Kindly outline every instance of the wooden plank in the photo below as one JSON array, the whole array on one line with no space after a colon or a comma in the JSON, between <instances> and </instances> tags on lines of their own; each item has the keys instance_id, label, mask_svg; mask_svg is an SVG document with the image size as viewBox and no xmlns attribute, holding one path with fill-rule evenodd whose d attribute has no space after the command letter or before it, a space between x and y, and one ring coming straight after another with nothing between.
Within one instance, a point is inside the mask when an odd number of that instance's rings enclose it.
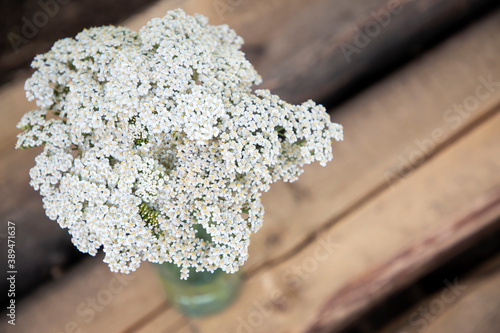
<instances>
[{"instance_id":1,"label":"wooden plank","mask_svg":"<svg viewBox=\"0 0 500 333\"><path fill-rule=\"evenodd\" d=\"M429 325L425 332L432 333L448 332L461 333L497 333L500 327L500 258L496 258L479 272L470 277L462 283L466 289L463 296L456 302L445 312Z\"/></svg>"},{"instance_id":2,"label":"wooden plank","mask_svg":"<svg viewBox=\"0 0 500 333\"><path fill-rule=\"evenodd\" d=\"M414 281L420 276L452 258L455 254L472 245L489 233L493 228L500 229L500 220L493 223L500 215L500 187L494 192L488 193L461 209L446 221L414 242L405 249L379 267L346 285L330 298L324 306L317 320L308 332L312 333L325 332L332 332L332 328L337 330L351 323L372 305Z\"/></svg>"},{"instance_id":3,"label":"wooden plank","mask_svg":"<svg viewBox=\"0 0 500 333\"><path fill-rule=\"evenodd\" d=\"M317 3L312 10L299 13L291 22L280 31L275 33L276 42L269 44L258 67L264 74L265 87L270 89L287 100L298 102L311 98L315 100L327 98L331 102L344 101L345 95L364 86L371 76L384 74L393 69L394 64L413 56L416 50L424 48L431 42L444 37L449 29L465 23L478 9L497 6L499 2L478 0L427 0L357 1L344 0ZM312 21L317 22L312 26L308 25ZM358 3L353 7L352 2Z\"/></svg>"},{"instance_id":4,"label":"wooden plank","mask_svg":"<svg viewBox=\"0 0 500 333\"><path fill-rule=\"evenodd\" d=\"M172 308L166 304L164 306L169 308L162 311L157 315L151 318L147 318L143 323L137 323L133 326L128 328L124 333L167 333L171 332L185 329L189 329L189 323L188 319L183 316L176 310Z\"/></svg>"},{"instance_id":5,"label":"wooden plank","mask_svg":"<svg viewBox=\"0 0 500 333\"><path fill-rule=\"evenodd\" d=\"M87 0L83 2L73 1L50 1L44 2L33 0L28 0L23 2L15 1L3 2L0 13L1 28L0 33L3 37L0 43L0 85L7 83L15 77L23 76L29 72L29 65L36 54L48 51L56 40L74 35L87 27L118 23L138 11L158 0L127 1L105 0Z\"/></svg>"},{"instance_id":6,"label":"wooden plank","mask_svg":"<svg viewBox=\"0 0 500 333\"><path fill-rule=\"evenodd\" d=\"M457 277L451 281L444 281L442 289L428 296L403 314L392 323L381 330L381 333L416 333L420 332L433 333L449 332L460 333L497 333L500 323L498 313L500 313L500 256L496 256L471 273L462 278Z\"/></svg>"},{"instance_id":7,"label":"wooden plank","mask_svg":"<svg viewBox=\"0 0 500 333\"><path fill-rule=\"evenodd\" d=\"M99 255L95 258L86 260L62 279L44 287L31 296L29 301L17 304L17 318L15 326L7 325L5 320L0 323L0 331L9 333L32 332L77 332L84 333L107 332L122 332L128 327L134 324L138 318L145 317L165 303L162 287L159 280L155 278L152 265L145 265L135 272L128 275L111 273L107 265L102 262L103 256ZM147 285L147 290L140 289Z\"/></svg>"},{"instance_id":8,"label":"wooden plank","mask_svg":"<svg viewBox=\"0 0 500 333\"><path fill-rule=\"evenodd\" d=\"M325 304L331 304L331 299L354 280L361 279L378 267L384 266L398 253L403 253L416 244L428 233L439 233L442 229L442 223L448 221L447 217L462 207L469 205L476 198L494 189L500 189L500 144L500 111L494 117L414 171L406 180L395 184L393 191L385 191L322 233L312 242L289 258L268 269L259 272L247 280L241 297L234 306L221 315L195 321L201 332L233 332L245 326L253 332L305 332L315 328L325 309ZM365 295L368 302L377 300L378 285L374 285ZM341 327L331 326L340 322L325 321L321 328L329 332ZM343 313L343 304L339 304L329 311ZM385 281L386 286L397 285L397 275L394 280ZM322 245L329 242L335 245L330 247Z\"/></svg>"}]
</instances>

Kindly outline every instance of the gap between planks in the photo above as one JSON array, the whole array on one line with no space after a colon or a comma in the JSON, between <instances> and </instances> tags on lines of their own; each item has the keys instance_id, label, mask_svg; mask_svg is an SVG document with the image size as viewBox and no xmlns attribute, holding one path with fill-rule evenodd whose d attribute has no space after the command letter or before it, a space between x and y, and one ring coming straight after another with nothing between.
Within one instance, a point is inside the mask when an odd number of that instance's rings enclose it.
<instances>
[{"instance_id":1,"label":"gap between planks","mask_svg":"<svg viewBox=\"0 0 500 333\"><path fill-rule=\"evenodd\" d=\"M463 333L498 333L500 325L500 257L497 257L486 264L476 272L467 277L461 284L465 286L464 295L459 295L457 302L451 305L449 309L445 310L443 314L430 323L427 320L428 328L424 331L427 333L440 333L444 332ZM418 331L422 331L421 325Z\"/></svg>"},{"instance_id":2,"label":"gap between planks","mask_svg":"<svg viewBox=\"0 0 500 333\"><path fill-rule=\"evenodd\" d=\"M442 281L442 288L426 297L394 319L387 325L379 330L380 333L440 333L444 332L463 333L497 333L500 322L498 315L500 309L500 254L495 256L464 276L459 275ZM477 330L482 324L484 330Z\"/></svg>"},{"instance_id":3,"label":"gap between planks","mask_svg":"<svg viewBox=\"0 0 500 333\"><path fill-rule=\"evenodd\" d=\"M427 272L435 268L442 262L468 246L472 245L492 230L498 229L500 221L493 223L500 215L500 185L496 190L485 194L470 205L461 210L447 221L411 244L408 248L361 277L351 282L345 286L327 300L316 322L307 333L334 333L352 323L357 316L374 304L416 280ZM365 295L370 295L369 299Z\"/></svg>"}]
</instances>

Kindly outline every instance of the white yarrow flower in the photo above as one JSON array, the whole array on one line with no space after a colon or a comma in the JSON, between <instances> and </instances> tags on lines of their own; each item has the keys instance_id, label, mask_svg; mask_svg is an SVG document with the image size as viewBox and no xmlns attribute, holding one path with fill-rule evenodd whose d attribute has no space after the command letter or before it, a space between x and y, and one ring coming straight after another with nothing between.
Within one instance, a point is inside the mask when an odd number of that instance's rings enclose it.
<instances>
[{"instance_id":1,"label":"white yarrow flower","mask_svg":"<svg viewBox=\"0 0 500 333\"><path fill-rule=\"evenodd\" d=\"M18 135L17 149L44 145L44 150L36 159L36 165L30 171L31 185L41 193L47 215L69 231L78 250L94 255L101 246L106 255L104 260L113 271L127 273L136 269L142 261L171 262L182 267L182 278L187 278L190 267L211 271L220 268L226 272L234 272L247 260L250 235L261 227L264 211L259 195L278 180L295 181L302 171L302 165L316 161L324 165L332 159L332 140L342 140L342 126L332 123L324 107L311 101L293 106L266 90L251 91L251 87L262 80L240 50L243 40L226 26L209 26L204 16L188 16L181 10L173 10L161 19L153 19L137 33L126 28L109 26L84 30L73 39L69 38L56 42L50 51L35 58L32 65L37 70L25 85L28 99L35 99L39 109L25 114L17 126L24 131Z\"/></svg>"}]
</instances>

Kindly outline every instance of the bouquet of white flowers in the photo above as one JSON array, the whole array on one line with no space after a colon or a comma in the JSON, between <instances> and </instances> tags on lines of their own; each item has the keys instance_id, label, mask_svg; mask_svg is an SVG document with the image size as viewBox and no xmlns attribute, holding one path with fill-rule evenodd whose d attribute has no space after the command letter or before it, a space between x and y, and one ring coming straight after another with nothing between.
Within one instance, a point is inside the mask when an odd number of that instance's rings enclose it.
<instances>
[{"instance_id":1,"label":"bouquet of white flowers","mask_svg":"<svg viewBox=\"0 0 500 333\"><path fill-rule=\"evenodd\" d=\"M93 256L102 245L110 270L127 273L134 270L145 260L158 263L171 262L182 268L182 277L187 278L190 266L199 271L220 269L233 273L247 260L250 235L261 227L264 213L259 194L277 180L295 181L304 164L318 161L323 165L332 158L332 140L342 140L342 127L331 122L323 106L308 101L300 105L291 105L265 90L252 91L251 86L262 80L240 50L243 39L225 25L211 27L204 16L190 16L176 9L161 19L153 19L137 33L126 28L109 26L84 30L75 37L57 41L50 51L36 57L32 65L37 70L26 83L27 98L36 100L39 109L26 114L17 126L25 131L18 135L18 149L44 145L44 150L36 159L36 165L30 170L31 184L42 196L47 215L69 231L76 248Z\"/></svg>"}]
</instances>

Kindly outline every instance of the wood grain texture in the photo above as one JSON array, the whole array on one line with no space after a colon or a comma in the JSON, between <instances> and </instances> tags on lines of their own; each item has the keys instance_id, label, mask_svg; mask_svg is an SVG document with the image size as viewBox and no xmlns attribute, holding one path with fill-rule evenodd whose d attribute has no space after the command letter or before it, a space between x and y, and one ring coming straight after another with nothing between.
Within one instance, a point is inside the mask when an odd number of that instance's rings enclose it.
<instances>
[{"instance_id":1,"label":"wood grain texture","mask_svg":"<svg viewBox=\"0 0 500 333\"><path fill-rule=\"evenodd\" d=\"M143 323L142 321L131 327L128 327L125 333L167 333L172 331L176 331L185 329L189 330L189 324L188 319L181 315L178 311L174 309L169 307L168 304L165 304L166 309L160 313L156 316L151 318L146 318Z\"/></svg>"},{"instance_id":2,"label":"wood grain texture","mask_svg":"<svg viewBox=\"0 0 500 333\"><path fill-rule=\"evenodd\" d=\"M489 1L465 0L394 0L390 1L358 1L357 6L352 6L352 1L335 1L317 3L312 10L302 12L276 34L276 42L270 43L259 67L264 74L265 86L289 101L299 102L311 98L315 100L322 99L327 95L330 101L343 100L343 95L362 85L371 75L383 73L391 69L391 65L407 57L434 38L440 36L442 32L462 20L464 16L471 15L479 8L493 3ZM304 29L311 21L318 22L309 28Z\"/></svg>"},{"instance_id":3,"label":"wood grain texture","mask_svg":"<svg viewBox=\"0 0 500 333\"><path fill-rule=\"evenodd\" d=\"M497 333L500 327L500 258L496 258L486 267L462 282L465 288L464 295L446 311L440 316L429 324L423 332L430 333L452 332L457 333Z\"/></svg>"},{"instance_id":4,"label":"wood grain texture","mask_svg":"<svg viewBox=\"0 0 500 333\"><path fill-rule=\"evenodd\" d=\"M17 294L19 298L29 291L33 290L36 285L56 277L62 268L83 255L72 245L67 230L61 229L57 223L48 219L42 207L42 201L40 195L29 186L29 169L35 165L34 157L41 152L41 148L26 150L14 150L18 130L16 125L22 115L29 110L34 109L34 105L25 101L23 85L18 83L0 90L0 103L2 118L0 125L0 219L5 231L8 220L16 223L16 264L19 274L16 282ZM0 255L5 258L7 254L7 249L4 241L0 239ZM0 283L0 288L6 291L7 281L3 279ZM0 267L6 271L7 260L0 263ZM2 297L1 301L3 305L7 297Z\"/></svg>"},{"instance_id":5,"label":"wood grain texture","mask_svg":"<svg viewBox=\"0 0 500 333\"><path fill-rule=\"evenodd\" d=\"M45 332L49 333L70 332L92 333L97 332L124 332L127 327L133 326L140 318L145 317L165 302L160 282L156 277L152 266L145 265L135 272L128 275L111 273L107 265L102 262L103 256L99 255L93 260L88 259L60 280L47 286L33 294L28 301L18 305L16 326L6 325L5 321L0 324L0 331L16 333L25 332ZM141 289L147 285L149 290Z\"/></svg>"},{"instance_id":6,"label":"wood grain texture","mask_svg":"<svg viewBox=\"0 0 500 333\"><path fill-rule=\"evenodd\" d=\"M443 332L466 333L496 333L500 324L500 256L496 256L477 269L463 277L443 281L442 289L423 299L399 317L393 320L391 324L381 330L380 333L439 333Z\"/></svg>"},{"instance_id":7,"label":"wood grain texture","mask_svg":"<svg viewBox=\"0 0 500 333\"><path fill-rule=\"evenodd\" d=\"M495 191L484 195L462 208L447 221L443 222L437 227L414 242L409 244L406 249L401 251L382 265L367 273L360 278L352 281L342 288L327 301L313 326L309 329L308 333L331 332L339 330L349 324L371 305L412 282L424 273L436 268L455 254L460 252L465 248L479 241L495 228L500 228L500 221L493 223L500 215L500 187Z\"/></svg>"}]
</instances>

